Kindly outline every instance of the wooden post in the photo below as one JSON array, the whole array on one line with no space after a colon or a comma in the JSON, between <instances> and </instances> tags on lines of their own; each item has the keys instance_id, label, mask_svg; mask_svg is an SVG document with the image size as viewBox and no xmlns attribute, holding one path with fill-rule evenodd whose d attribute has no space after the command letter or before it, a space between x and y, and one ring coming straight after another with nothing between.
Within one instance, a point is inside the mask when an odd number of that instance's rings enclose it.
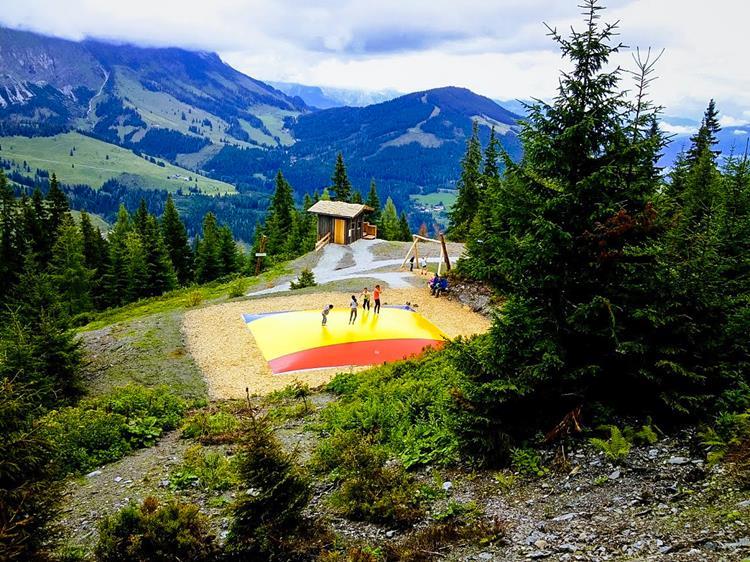
<instances>
[{"instance_id":1,"label":"wooden post","mask_svg":"<svg viewBox=\"0 0 750 562\"><path fill-rule=\"evenodd\" d=\"M416 235L413 235L414 242L413 243L406 255L403 262L402 261L401 269L404 269L407 262L411 253L414 249L417 243L417 240Z\"/></svg>"},{"instance_id":2,"label":"wooden post","mask_svg":"<svg viewBox=\"0 0 750 562\"><path fill-rule=\"evenodd\" d=\"M415 263L417 268L421 275L421 269L419 266L419 239L415 239L414 249L415 257Z\"/></svg>"},{"instance_id":3,"label":"wooden post","mask_svg":"<svg viewBox=\"0 0 750 562\"><path fill-rule=\"evenodd\" d=\"M451 269L451 265L450 260L447 249L444 235L441 232L440 237L440 244L441 242L443 256L446 264L447 270L450 271Z\"/></svg>"},{"instance_id":4,"label":"wooden post","mask_svg":"<svg viewBox=\"0 0 750 562\"><path fill-rule=\"evenodd\" d=\"M258 276L260 273L262 263L262 259L266 256L265 250L266 248L267 236L262 234L259 246L259 252L256 253L256 261L255 276Z\"/></svg>"}]
</instances>

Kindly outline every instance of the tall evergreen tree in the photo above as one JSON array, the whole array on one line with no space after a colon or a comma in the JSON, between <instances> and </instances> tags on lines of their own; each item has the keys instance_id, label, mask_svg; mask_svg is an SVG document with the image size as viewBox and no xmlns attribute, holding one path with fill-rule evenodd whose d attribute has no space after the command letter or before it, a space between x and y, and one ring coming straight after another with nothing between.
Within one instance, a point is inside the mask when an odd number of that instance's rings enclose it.
<instances>
[{"instance_id":1,"label":"tall evergreen tree","mask_svg":"<svg viewBox=\"0 0 750 562\"><path fill-rule=\"evenodd\" d=\"M105 283L104 279L107 271L108 263L108 254L109 250L107 242L103 237L99 228L94 228L89 216L85 211L82 211L80 218L80 230L86 267L93 271L92 286L92 296L94 304L96 308L103 308L107 305Z\"/></svg>"},{"instance_id":2,"label":"tall evergreen tree","mask_svg":"<svg viewBox=\"0 0 750 562\"><path fill-rule=\"evenodd\" d=\"M149 214L147 204L143 196L140 200L138 209L136 211L133 217L133 225L136 231L140 236L144 236L146 231Z\"/></svg>"},{"instance_id":3,"label":"tall evergreen tree","mask_svg":"<svg viewBox=\"0 0 750 562\"><path fill-rule=\"evenodd\" d=\"M713 151L713 147L718 143L717 133L722 129L719 124L718 111L716 108L715 101L711 99L702 119L701 125L697 133L691 137L691 147L687 154L687 161L691 164L695 163L704 152L709 151L715 158L720 152Z\"/></svg>"},{"instance_id":4,"label":"tall evergreen tree","mask_svg":"<svg viewBox=\"0 0 750 562\"><path fill-rule=\"evenodd\" d=\"M78 313L90 310L93 306L92 293L92 283L94 271L87 266L86 261L83 238L80 231L71 218L67 218L58 230L58 235L52 250L52 260L50 266L51 275L60 297L61 306L67 315L72 316Z\"/></svg>"},{"instance_id":5,"label":"tall evergreen tree","mask_svg":"<svg viewBox=\"0 0 750 562\"><path fill-rule=\"evenodd\" d=\"M331 200L331 196L329 191L327 187L325 187L320 197L320 200L329 201Z\"/></svg>"},{"instance_id":6,"label":"tall evergreen tree","mask_svg":"<svg viewBox=\"0 0 750 562\"><path fill-rule=\"evenodd\" d=\"M8 183L2 169L0 169L0 299L7 296L17 281L19 272L21 268L22 242L18 237L16 227L17 219L17 207L13 192Z\"/></svg>"},{"instance_id":7,"label":"tall evergreen tree","mask_svg":"<svg viewBox=\"0 0 750 562\"><path fill-rule=\"evenodd\" d=\"M478 130L478 124L475 120L472 130L472 134L467 144L467 149L461 165L462 169L458 184L458 197L449 214L449 236L456 240L464 240L467 236L477 211L483 188L483 180L481 171L482 159L482 153Z\"/></svg>"},{"instance_id":8,"label":"tall evergreen tree","mask_svg":"<svg viewBox=\"0 0 750 562\"><path fill-rule=\"evenodd\" d=\"M23 239L25 240L26 250L31 252L39 256L48 256L50 251L49 242L51 238L50 234L47 230L48 220L47 212L43 196L38 187L33 192L30 200L23 198L21 207L22 211L24 231Z\"/></svg>"},{"instance_id":9,"label":"tall evergreen tree","mask_svg":"<svg viewBox=\"0 0 750 562\"><path fill-rule=\"evenodd\" d=\"M380 232L379 235L382 239L389 240L398 240L401 236L401 231L398 214L394 203L390 197L388 197L382 213L379 228Z\"/></svg>"},{"instance_id":10,"label":"tall evergreen tree","mask_svg":"<svg viewBox=\"0 0 750 562\"><path fill-rule=\"evenodd\" d=\"M483 175L485 179L485 185L487 185L491 182L496 182L500 180L500 175L498 163L500 155L499 145L500 145L496 135L494 126L492 126L490 134L489 141L484 153L484 158Z\"/></svg>"},{"instance_id":11,"label":"tall evergreen tree","mask_svg":"<svg viewBox=\"0 0 750 562\"><path fill-rule=\"evenodd\" d=\"M267 248L268 253L273 255L282 253L286 246L286 242L292 227L293 217L295 211L292 187L286 180L280 170L276 177L276 187L267 216L266 223L266 227L268 239Z\"/></svg>"},{"instance_id":12,"label":"tall evergreen tree","mask_svg":"<svg viewBox=\"0 0 750 562\"><path fill-rule=\"evenodd\" d=\"M337 155L335 167L333 175L331 179L332 183L331 189L333 193L333 199L339 201L350 202L352 195L352 186L348 177L342 154L340 151Z\"/></svg>"},{"instance_id":13,"label":"tall evergreen tree","mask_svg":"<svg viewBox=\"0 0 750 562\"><path fill-rule=\"evenodd\" d=\"M210 212L205 215L203 223L203 237L196 240L195 261L195 277L197 282L204 283L215 279L222 275L223 269L222 259L220 253L220 235L215 215Z\"/></svg>"},{"instance_id":14,"label":"tall evergreen tree","mask_svg":"<svg viewBox=\"0 0 750 562\"><path fill-rule=\"evenodd\" d=\"M374 178L372 178L370 184L368 196L365 204L373 209L373 210L370 216L370 222L377 225L379 224L381 213L381 203L378 195L376 183Z\"/></svg>"},{"instance_id":15,"label":"tall evergreen tree","mask_svg":"<svg viewBox=\"0 0 750 562\"><path fill-rule=\"evenodd\" d=\"M222 275L229 275L237 272L241 269L242 261L242 257L238 249L237 243L233 237L231 230L228 226L224 225L219 230L219 253L221 265Z\"/></svg>"},{"instance_id":16,"label":"tall evergreen tree","mask_svg":"<svg viewBox=\"0 0 750 562\"><path fill-rule=\"evenodd\" d=\"M126 302L132 302L151 295L147 257L142 238L136 230L131 230L125 237L126 258L125 263L125 268L127 284Z\"/></svg>"},{"instance_id":17,"label":"tall evergreen tree","mask_svg":"<svg viewBox=\"0 0 750 562\"><path fill-rule=\"evenodd\" d=\"M54 240L57 230L63 222L65 216L69 214L69 203L67 198L60 188L55 174L53 173L51 177L49 190L46 196L47 216L48 220L47 227L51 242L50 247Z\"/></svg>"},{"instance_id":18,"label":"tall evergreen tree","mask_svg":"<svg viewBox=\"0 0 750 562\"><path fill-rule=\"evenodd\" d=\"M104 285L106 297L106 301L109 306L119 306L128 302L129 296L128 263L128 256L127 237L132 230L130 216L125 206L121 203L117 219L108 237L109 252L106 271L104 278Z\"/></svg>"},{"instance_id":19,"label":"tall evergreen tree","mask_svg":"<svg viewBox=\"0 0 750 562\"><path fill-rule=\"evenodd\" d=\"M407 217L405 212L402 211L399 222L399 240L404 241L412 241L412 234L409 226Z\"/></svg>"},{"instance_id":20,"label":"tall evergreen tree","mask_svg":"<svg viewBox=\"0 0 750 562\"><path fill-rule=\"evenodd\" d=\"M357 204L362 204L363 200L362 195L359 190L354 190L351 198L351 202Z\"/></svg>"},{"instance_id":21,"label":"tall evergreen tree","mask_svg":"<svg viewBox=\"0 0 750 562\"><path fill-rule=\"evenodd\" d=\"M143 234L141 238L145 254L147 277L146 295L160 295L175 288L177 284L177 277L156 218L152 215L147 215Z\"/></svg>"},{"instance_id":22,"label":"tall evergreen tree","mask_svg":"<svg viewBox=\"0 0 750 562\"><path fill-rule=\"evenodd\" d=\"M491 204L482 240L469 241L469 254L481 258L466 263L507 297L502 316L495 320L489 340L461 359L474 382L465 386L463 398L471 403L471 421L466 423L466 444L503 453L511 436L527 436L532 415L548 428L578 405L603 404L608 408L651 413L680 412L702 391L684 355L678 356L680 318L671 310L660 308L673 292L668 274L656 266L662 243L652 203L660 193L655 163L663 141L652 126L657 110L640 99L632 103L621 93L619 69L610 70L610 57L619 51L615 25L601 24L598 0L586 0L586 30L573 30L568 39L550 31L565 57L571 59L571 70L563 74L553 103L533 105L521 133L525 153L520 164L505 160L506 173ZM641 75L648 75L649 61L639 66Z\"/></svg>"},{"instance_id":23,"label":"tall evergreen tree","mask_svg":"<svg viewBox=\"0 0 750 562\"><path fill-rule=\"evenodd\" d=\"M182 286L192 281L193 258L185 226L180 217L171 194L169 194L166 201L164 211L161 220L161 228L164 241L179 282Z\"/></svg>"}]
</instances>

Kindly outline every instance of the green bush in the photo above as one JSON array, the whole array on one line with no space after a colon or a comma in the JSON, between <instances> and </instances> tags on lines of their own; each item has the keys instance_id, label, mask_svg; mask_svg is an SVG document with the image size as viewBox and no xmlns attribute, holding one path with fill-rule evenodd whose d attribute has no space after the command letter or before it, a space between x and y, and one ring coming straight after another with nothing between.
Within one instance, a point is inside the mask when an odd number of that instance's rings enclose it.
<instances>
[{"instance_id":1,"label":"green bush","mask_svg":"<svg viewBox=\"0 0 750 562\"><path fill-rule=\"evenodd\" d=\"M44 435L51 441L55 443L59 466L64 473L84 471L119 459L133 449L153 445L165 430L175 429L185 409L185 404L181 399L168 392L166 388L147 388L130 385L117 389L105 396L83 400L77 406L51 411L40 420Z\"/></svg>"},{"instance_id":2,"label":"green bush","mask_svg":"<svg viewBox=\"0 0 750 562\"><path fill-rule=\"evenodd\" d=\"M529 448L517 448L512 450L511 457L511 466L513 470L524 476L539 477L543 476L548 473L548 469L543 466L541 457L537 451Z\"/></svg>"},{"instance_id":3,"label":"green bush","mask_svg":"<svg viewBox=\"0 0 750 562\"><path fill-rule=\"evenodd\" d=\"M715 464L723 460L728 452L740 450L750 439L750 411L742 413L733 413L725 412L717 416L714 425L703 430L700 435L702 443L707 448L707 458L710 464Z\"/></svg>"},{"instance_id":4,"label":"green bush","mask_svg":"<svg viewBox=\"0 0 750 562\"><path fill-rule=\"evenodd\" d=\"M448 465L459 460L459 423L453 392L461 376L456 369L449 349L447 353L429 352L422 358L389 364L362 372L338 375L327 387L341 395L341 399L325 408L321 414L322 426L327 432L354 431L363 436L372 435L379 442L388 446L400 459L406 468L423 465Z\"/></svg>"},{"instance_id":5,"label":"green bush","mask_svg":"<svg viewBox=\"0 0 750 562\"><path fill-rule=\"evenodd\" d=\"M245 278L238 278L230 284L228 294L228 298L236 298L245 296L247 292L249 287L249 281Z\"/></svg>"},{"instance_id":6,"label":"green bush","mask_svg":"<svg viewBox=\"0 0 750 562\"><path fill-rule=\"evenodd\" d=\"M199 290L195 290L190 292L186 295L185 302L187 307L197 307L203 302L204 298L203 294Z\"/></svg>"},{"instance_id":7,"label":"green bush","mask_svg":"<svg viewBox=\"0 0 750 562\"><path fill-rule=\"evenodd\" d=\"M313 272L309 268L305 268L299 273L297 280L290 283L290 289L295 290L300 289L308 287L312 287L317 285Z\"/></svg>"},{"instance_id":8,"label":"green bush","mask_svg":"<svg viewBox=\"0 0 750 562\"><path fill-rule=\"evenodd\" d=\"M640 429L633 428L629 426L624 428L623 434L628 441L635 445L650 445L655 444L658 440L658 436L651 424L641 425Z\"/></svg>"},{"instance_id":9,"label":"green bush","mask_svg":"<svg viewBox=\"0 0 750 562\"><path fill-rule=\"evenodd\" d=\"M212 412L205 410L199 410L190 416L185 422L182 429L182 437L184 438L200 440L203 443L221 443L235 440L237 438L240 422L236 416L230 413L223 411Z\"/></svg>"},{"instance_id":10,"label":"green bush","mask_svg":"<svg viewBox=\"0 0 750 562\"><path fill-rule=\"evenodd\" d=\"M316 452L313 464L317 469L328 472L334 480L339 481L339 488L330 496L330 503L341 514L351 519L386 524L403 526L414 522L423 514L420 490L410 475L406 473L402 465L398 463L389 462L388 450L384 446L373 443L372 439L364 438L354 432L340 432L323 441Z\"/></svg>"},{"instance_id":11,"label":"green bush","mask_svg":"<svg viewBox=\"0 0 750 562\"><path fill-rule=\"evenodd\" d=\"M596 438L590 439L591 444L603 452L607 458L616 463L619 463L625 460L629 454L631 447L631 443L625 438L620 429L615 426L609 426L610 436L607 440Z\"/></svg>"},{"instance_id":12,"label":"green bush","mask_svg":"<svg viewBox=\"0 0 750 562\"><path fill-rule=\"evenodd\" d=\"M99 526L99 541L95 550L97 558L100 562L130 562L134 561L167 562L187 561L198 562L215 560L219 553L214 536L210 533L207 518L201 514L196 506L171 501L161 507L155 498L147 498L142 505L130 504L115 514L104 519Z\"/></svg>"},{"instance_id":13,"label":"green bush","mask_svg":"<svg viewBox=\"0 0 750 562\"><path fill-rule=\"evenodd\" d=\"M224 491L236 485L238 481L235 463L223 451L210 451L199 445L195 445L186 450L182 464L170 475L171 487L178 489L192 487L198 487L205 490Z\"/></svg>"}]
</instances>

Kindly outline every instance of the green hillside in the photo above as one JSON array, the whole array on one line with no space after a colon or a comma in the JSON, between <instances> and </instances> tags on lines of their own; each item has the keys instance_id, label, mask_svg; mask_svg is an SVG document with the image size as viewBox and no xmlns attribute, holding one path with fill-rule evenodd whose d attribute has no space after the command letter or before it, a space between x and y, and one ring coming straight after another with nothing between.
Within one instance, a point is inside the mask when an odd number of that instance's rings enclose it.
<instances>
[{"instance_id":1,"label":"green hillside","mask_svg":"<svg viewBox=\"0 0 750 562\"><path fill-rule=\"evenodd\" d=\"M148 189L164 189L172 192L197 186L204 194L235 193L235 188L227 183L207 178L159 159L163 166L149 161L126 149L77 133L72 132L48 137L0 137L0 158L12 161L18 165L21 173L33 174L37 168L56 173L60 181L67 184L86 184L98 189L107 180L115 177L125 184ZM26 171L22 168L26 162Z\"/></svg>"},{"instance_id":2,"label":"green hillside","mask_svg":"<svg viewBox=\"0 0 750 562\"><path fill-rule=\"evenodd\" d=\"M105 220L104 218L97 214L89 213L89 216L92 224L95 228L99 228L102 233L106 233L111 229L112 225ZM76 223L80 223L81 211L71 210L70 212L72 216Z\"/></svg>"}]
</instances>

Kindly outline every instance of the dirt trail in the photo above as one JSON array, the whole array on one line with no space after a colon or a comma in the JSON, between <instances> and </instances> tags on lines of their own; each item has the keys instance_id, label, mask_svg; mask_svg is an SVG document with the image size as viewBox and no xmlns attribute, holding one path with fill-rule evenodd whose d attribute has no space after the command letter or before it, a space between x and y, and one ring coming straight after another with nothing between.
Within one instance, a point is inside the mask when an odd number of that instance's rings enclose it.
<instances>
[{"instance_id":1,"label":"dirt trail","mask_svg":"<svg viewBox=\"0 0 750 562\"><path fill-rule=\"evenodd\" d=\"M276 297L261 298L229 303L188 311L184 317L183 330L189 351L206 378L210 396L215 399L240 398L245 397L245 387L252 394L265 394L282 388L295 381L303 382L313 387L325 384L337 373L346 369L337 368L276 375L272 374L255 341L241 317L242 313L254 313L312 309L321 309L328 303L346 305L349 293L324 292L299 295L291 293ZM466 336L487 331L490 323L487 318L454 301L432 298L426 288L386 289L383 295L383 304L404 304L408 302L421 314L440 328L451 338L461 335Z\"/></svg>"}]
</instances>

